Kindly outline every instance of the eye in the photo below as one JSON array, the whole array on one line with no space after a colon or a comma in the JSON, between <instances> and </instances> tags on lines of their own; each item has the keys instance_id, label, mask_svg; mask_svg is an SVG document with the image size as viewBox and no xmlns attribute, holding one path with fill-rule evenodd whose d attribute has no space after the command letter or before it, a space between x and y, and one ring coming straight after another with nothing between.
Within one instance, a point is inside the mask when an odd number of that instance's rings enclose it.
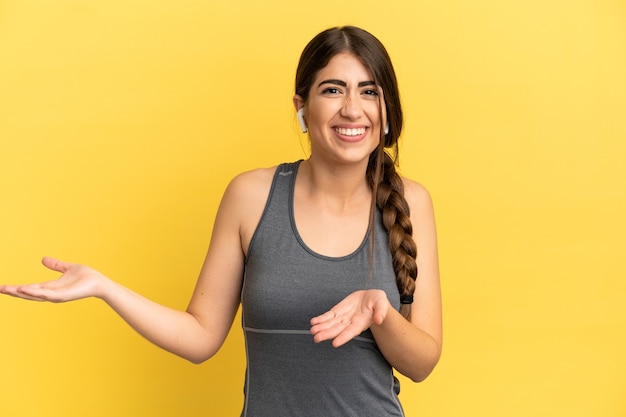
<instances>
[{"instance_id":1,"label":"eye","mask_svg":"<svg viewBox=\"0 0 626 417\"><path fill-rule=\"evenodd\" d=\"M324 94L338 94L341 92L338 88L334 87L328 87L321 92Z\"/></svg>"},{"instance_id":2,"label":"eye","mask_svg":"<svg viewBox=\"0 0 626 417\"><path fill-rule=\"evenodd\" d=\"M377 90L370 89L363 91L363 94L371 96L378 96L379 94Z\"/></svg>"}]
</instances>

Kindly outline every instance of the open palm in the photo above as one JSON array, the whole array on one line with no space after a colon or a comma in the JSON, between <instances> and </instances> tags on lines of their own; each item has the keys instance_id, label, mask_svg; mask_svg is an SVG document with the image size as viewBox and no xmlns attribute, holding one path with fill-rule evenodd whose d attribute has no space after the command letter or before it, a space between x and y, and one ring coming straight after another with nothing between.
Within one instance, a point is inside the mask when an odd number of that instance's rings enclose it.
<instances>
[{"instance_id":1,"label":"open palm","mask_svg":"<svg viewBox=\"0 0 626 417\"><path fill-rule=\"evenodd\" d=\"M22 285L0 285L0 293L20 298L37 301L64 302L99 295L99 285L103 277L100 273L88 267L81 265L67 263L53 258L46 257L42 261L43 265L52 270L63 273L58 279L41 283Z\"/></svg>"},{"instance_id":2,"label":"open palm","mask_svg":"<svg viewBox=\"0 0 626 417\"><path fill-rule=\"evenodd\" d=\"M367 329L373 324L382 324L387 314L390 304L383 290L361 290L350 294L326 313L311 319L311 331L316 342L333 339L333 346L338 347L346 343Z\"/></svg>"}]
</instances>

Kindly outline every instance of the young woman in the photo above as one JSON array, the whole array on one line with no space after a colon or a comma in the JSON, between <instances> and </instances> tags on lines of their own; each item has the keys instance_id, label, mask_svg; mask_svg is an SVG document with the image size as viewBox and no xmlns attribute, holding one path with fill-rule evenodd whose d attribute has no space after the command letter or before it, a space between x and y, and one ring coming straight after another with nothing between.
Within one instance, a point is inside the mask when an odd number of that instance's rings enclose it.
<instances>
[{"instance_id":1,"label":"young woman","mask_svg":"<svg viewBox=\"0 0 626 417\"><path fill-rule=\"evenodd\" d=\"M396 174L397 142L403 123L396 78L390 59L382 44L368 32L354 27L338 27L321 32L305 47L297 70L294 103L303 131L308 131L312 148L309 159L239 174L228 186L217 214L210 246L187 311L179 311L154 303L88 267L44 257L44 266L63 274L54 281L38 284L0 287L1 293L32 300L60 302L89 297L100 297L139 333L164 349L198 364L212 357L223 343L241 303L248 364L246 374L244 416L403 416L397 395L400 390L393 369L417 382L429 376L440 356L442 342L441 301L433 208L428 192L420 185Z\"/></svg>"}]
</instances>

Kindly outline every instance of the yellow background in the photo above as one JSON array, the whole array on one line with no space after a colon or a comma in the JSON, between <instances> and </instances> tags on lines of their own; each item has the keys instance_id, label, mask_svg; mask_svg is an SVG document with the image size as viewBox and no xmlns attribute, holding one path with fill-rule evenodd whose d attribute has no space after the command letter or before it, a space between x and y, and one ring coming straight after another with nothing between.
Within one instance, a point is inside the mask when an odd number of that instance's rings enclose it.
<instances>
[{"instance_id":1,"label":"yellow background","mask_svg":"<svg viewBox=\"0 0 626 417\"><path fill-rule=\"evenodd\" d=\"M431 378L419 385L403 380L401 396L408 416L626 416L626 225L626 3L622 0L408 0L395 2L322 0L314 2L172 1L0 0L0 282L21 283L54 278L37 263L44 254L91 265L148 297L184 310L207 246L218 201L227 182L240 171L306 157L307 141L298 131L291 103L295 65L305 43L320 30L339 24L357 24L376 34L387 46L397 70L407 119L401 150L401 171L429 187L437 208L444 301L445 337L443 358ZM219 355L198 367L149 345L97 299L60 305L36 304L5 297L0 299L0 416L236 416L241 410L244 363L243 343L238 320Z\"/></svg>"}]
</instances>

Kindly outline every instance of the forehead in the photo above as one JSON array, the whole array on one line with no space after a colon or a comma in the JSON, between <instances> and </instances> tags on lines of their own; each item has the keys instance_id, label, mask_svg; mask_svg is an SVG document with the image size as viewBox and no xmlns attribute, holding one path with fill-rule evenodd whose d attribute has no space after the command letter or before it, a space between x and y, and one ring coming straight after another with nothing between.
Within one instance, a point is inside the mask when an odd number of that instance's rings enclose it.
<instances>
[{"instance_id":1,"label":"forehead","mask_svg":"<svg viewBox=\"0 0 626 417\"><path fill-rule=\"evenodd\" d=\"M353 81L357 82L368 81L372 81L373 79L372 75L359 58L350 53L340 53L331 58L326 66L319 71L316 77L316 81L328 79L335 79L345 81Z\"/></svg>"}]
</instances>

